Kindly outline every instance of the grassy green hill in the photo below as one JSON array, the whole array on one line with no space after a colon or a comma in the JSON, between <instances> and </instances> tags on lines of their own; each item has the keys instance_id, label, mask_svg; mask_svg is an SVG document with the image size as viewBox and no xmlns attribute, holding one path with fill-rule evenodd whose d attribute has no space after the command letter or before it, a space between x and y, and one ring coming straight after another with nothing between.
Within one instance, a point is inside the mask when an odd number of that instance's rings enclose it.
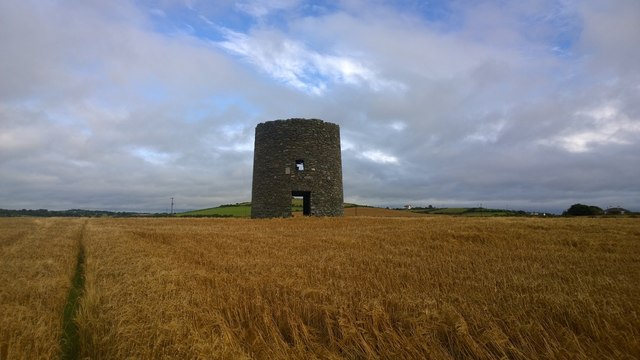
<instances>
[{"instance_id":1,"label":"grassy green hill","mask_svg":"<svg viewBox=\"0 0 640 360\"><path fill-rule=\"evenodd\" d=\"M176 216L183 217L200 217L198 216L207 217L250 217L251 213L251 203L245 202L241 203L222 205L217 207L204 209L185 212L176 214Z\"/></svg>"},{"instance_id":2,"label":"grassy green hill","mask_svg":"<svg viewBox=\"0 0 640 360\"><path fill-rule=\"evenodd\" d=\"M523 211L519 211L496 209L491 209L478 207L476 208L415 208L408 211L419 213L429 214L444 215L474 216L516 216L529 215Z\"/></svg>"},{"instance_id":3,"label":"grassy green hill","mask_svg":"<svg viewBox=\"0 0 640 360\"><path fill-rule=\"evenodd\" d=\"M440 215L469 216L515 216L530 215L522 211L479 208L415 208L410 210L398 209L392 210L398 213L395 215L401 216L412 213L417 214ZM176 216L183 217L251 217L251 202L243 202L241 203L222 205L217 207L191 211L176 214ZM374 212L363 212L363 208L377 209L375 207L346 203L344 203L345 215L349 216L358 215L356 208L361 209L359 215L364 216L376 216ZM302 212L303 200L298 198L292 198L292 212L296 213ZM391 216L388 210L385 216Z\"/></svg>"},{"instance_id":4,"label":"grassy green hill","mask_svg":"<svg viewBox=\"0 0 640 360\"><path fill-rule=\"evenodd\" d=\"M223 205L217 207L204 209L185 212L176 214L176 216L189 217L251 217L251 203L249 202ZM295 198L292 201L292 212L302 212L303 204L303 200Z\"/></svg>"}]
</instances>

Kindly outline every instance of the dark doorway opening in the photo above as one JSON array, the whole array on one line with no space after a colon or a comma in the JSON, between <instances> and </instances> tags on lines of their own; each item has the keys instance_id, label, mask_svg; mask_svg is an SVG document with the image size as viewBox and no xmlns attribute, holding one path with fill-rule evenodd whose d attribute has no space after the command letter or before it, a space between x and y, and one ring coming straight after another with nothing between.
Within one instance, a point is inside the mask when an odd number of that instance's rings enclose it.
<instances>
[{"instance_id":1,"label":"dark doorway opening","mask_svg":"<svg viewBox=\"0 0 640 360\"><path fill-rule=\"evenodd\" d=\"M302 197L303 203L303 216L307 216L311 215L310 196L311 192L309 191L292 191L292 196L295 197Z\"/></svg>"}]
</instances>

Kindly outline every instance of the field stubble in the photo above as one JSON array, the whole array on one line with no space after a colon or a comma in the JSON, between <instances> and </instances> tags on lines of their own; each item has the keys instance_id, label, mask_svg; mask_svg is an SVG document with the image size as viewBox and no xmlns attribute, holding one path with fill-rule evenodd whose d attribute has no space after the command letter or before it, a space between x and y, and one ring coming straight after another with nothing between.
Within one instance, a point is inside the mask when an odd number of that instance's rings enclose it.
<instances>
[{"instance_id":1,"label":"field stubble","mask_svg":"<svg viewBox=\"0 0 640 360\"><path fill-rule=\"evenodd\" d=\"M380 218L255 220L221 219L120 219L92 220L87 227L85 242L87 255L86 290L78 318L82 355L93 358L428 358L634 358L640 356L640 304L640 227L636 219L481 219L439 218L385 219Z\"/></svg>"}]
</instances>

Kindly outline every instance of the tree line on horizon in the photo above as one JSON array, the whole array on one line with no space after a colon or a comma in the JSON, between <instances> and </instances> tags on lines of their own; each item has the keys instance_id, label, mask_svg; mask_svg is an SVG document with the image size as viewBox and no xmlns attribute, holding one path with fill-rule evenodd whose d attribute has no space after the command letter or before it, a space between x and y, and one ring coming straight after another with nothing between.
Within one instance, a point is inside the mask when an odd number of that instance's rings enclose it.
<instances>
[{"instance_id":1,"label":"tree line on horizon","mask_svg":"<svg viewBox=\"0 0 640 360\"><path fill-rule=\"evenodd\" d=\"M567 216L587 216L610 215L624 215L633 214L633 212L623 208L619 207L615 207L604 210L598 206L588 205L578 203L574 204L565 211L564 211L562 215Z\"/></svg>"}]
</instances>

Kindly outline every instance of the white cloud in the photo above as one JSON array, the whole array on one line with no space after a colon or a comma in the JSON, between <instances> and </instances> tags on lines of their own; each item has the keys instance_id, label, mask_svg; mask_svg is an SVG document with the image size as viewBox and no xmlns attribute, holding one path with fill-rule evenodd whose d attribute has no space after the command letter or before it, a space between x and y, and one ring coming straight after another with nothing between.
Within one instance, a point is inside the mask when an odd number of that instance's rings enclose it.
<instances>
[{"instance_id":1,"label":"white cloud","mask_svg":"<svg viewBox=\"0 0 640 360\"><path fill-rule=\"evenodd\" d=\"M392 155L390 155L379 150L370 150L361 153L361 156L373 162L383 164L398 164L398 158Z\"/></svg>"},{"instance_id":2,"label":"white cloud","mask_svg":"<svg viewBox=\"0 0 640 360\"><path fill-rule=\"evenodd\" d=\"M171 161L175 156L171 154L143 147L137 147L132 150L132 154L151 164L156 165L165 165Z\"/></svg>"},{"instance_id":3,"label":"white cloud","mask_svg":"<svg viewBox=\"0 0 640 360\"><path fill-rule=\"evenodd\" d=\"M483 143L494 143L498 140L501 133L506 124L506 120L501 120L499 121L489 122L480 125L477 131L467 136L466 139L469 141Z\"/></svg>"},{"instance_id":4,"label":"white cloud","mask_svg":"<svg viewBox=\"0 0 640 360\"><path fill-rule=\"evenodd\" d=\"M545 144L557 145L570 152L577 153L585 153L596 149L601 146L614 144L621 145L630 144L634 142L640 134L640 121L631 119L621 112L615 105L609 104L601 106L577 111L574 116L588 123L585 129L573 130L569 129L566 133L549 140L541 142Z\"/></svg>"},{"instance_id":5,"label":"white cloud","mask_svg":"<svg viewBox=\"0 0 640 360\"><path fill-rule=\"evenodd\" d=\"M316 95L323 95L331 83L339 83L353 85L364 85L375 91L403 91L406 87L399 82L380 78L375 71L361 62L351 57L325 54L309 49L299 42L288 38L277 32L271 31L263 31L249 35L222 28L227 40L217 43L223 48L232 53L240 56L274 78L302 91Z\"/></svg>"},{"instance_id":6,"label":"white cloud","mask_svg":"<svg viewBox=\"0 0 640 360\"><path fill-rule=\"evenodd\" d=\"M390 124L390 127L394 130L399 132L405 130L407 126L407 124L401 121L395 121Z\"/></svg>"},{"instance_id":7,"label":"white cloud","mask_svg":"<svg viewBox=\"0 0 640 360\"><path fill-rule=\"evenodd\" d=\"M355 145L350 141L343 138L341 140L341 151L347 151L351 150L355 148Z\"/></svg>"},{"instance_id":8,"label":"white cloud","mask_svg":"<svg viewBox=\"0 0 640 360\"><path fill-rule=\"evenodd\" d=\"M237 2L235 6L239 10L257 18L261 18L266 16L273 12L273 11L284 10L297 6L300 2L299 0L253 0L249 1L243 1Z\"/></svg>"}]
</instances>

